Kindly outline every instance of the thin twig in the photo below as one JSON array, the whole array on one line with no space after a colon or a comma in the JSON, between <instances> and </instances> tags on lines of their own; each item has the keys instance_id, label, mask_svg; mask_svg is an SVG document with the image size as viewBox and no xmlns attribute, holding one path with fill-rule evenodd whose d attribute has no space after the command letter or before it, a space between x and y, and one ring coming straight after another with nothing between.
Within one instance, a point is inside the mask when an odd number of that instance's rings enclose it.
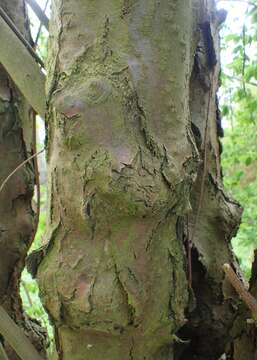
<instances>
[{"instance_id":1,"label":"thin twig","mask_svg":"<svg viewBox=\"0 0 257 360\"><path fill-rule=\"evenodd\" d=\"M43 149L38 152L34 154L28 158L15 168L5 179L2 183L0 187L0 193L1 193L3 189L11 177L20 169L27 163L34 158L45 151L45 149Z\"/></svg>"},{"instance_id":2,"label":"thin twig","mask_svg":"<svg viewBox=\"0 0 257 360\"><path fill-rule=\"evenodd\" d=\"M26 286L26 283L23 281L21 281L23 287L27 298L30 306L31 308L33 305L31 298L29 294L29 292Z\"/></svg>"},{"instance_id":3,"label":"thin twig","mask_svg":"<svg viewBox=\"0 0 257 360\"><path fill-rule=\"evenodd\" d=\"M191 288L192 286L192 240L190 235L189 222L189 215L187 215L187 246L188 264L188 282L190 286Z\"/></svg>"},{"instance_id":4,"label":"thin twig","mask_svg":"<svg viewBox=\"0 0 257 360\"><path fill-rule=\"evenodd\" d=\"M37 204L36 221L35 225L34 238L35 238L38 227L40 215L40 203L41 199L40 178L38 162L38 158L37 156L33 158L34 165L35 179L37 195ZM33 154L37 154L37 139L36 130L37 132L36 125L36 114L34 110L32 109L31 113L32 119L33 128L32 141L32 148Z\"/></svg>"},{"instance_id":5,"label":"thin twig","mask_svg":"<svg viewBox=\"0 0 257 360\"><path fill-rule=\"evenodd\" d=\"M229 115L231 125L232 133L234 130L234 124L233 120L234 116L234 112L232 104L232 97L231 88L229 88L229 99L230 115L229 113L230 117Z\"/></svg>"},{"instance_id":6,"label":"thin twig","mask_svg":"<svg viewBox=\"0 0 257 360\"><path fill-rule=\"evenodd\" d=\"M209 123L210 107L210 103L212 95L212 89L213 75L212 75L210 92L209 93L207 108L207 112L205 128L204 133L203 148L204 152L203 169L203 175L201 181L200 194L199 203L197 211L195 220L195 224L199 223L198 222L199 217L202 205L203 198L204 194L204 185L206 176L207 168L207 154L208 156L207 149L208 129ZM195 225L192 234L192 242L193 240L195 235L196 227Z\"/></svg>"},{"instance_id":7,"label":"thin twig","mask_svg":"<svg viewBox=\"0 0 257 360\"><path fill-rule=\"evenodd\" d=\"M188 240L188 252L189 274L189 279L188 279L190 288L192 285L192 247L194 243L194 239L199 218L201 212L203 199L204 195L204 186L206 177L207 169L207 158L208 154L207 150L208 130L209 125L210 109L210 104L212 96L212 90L214 75L214 70L210 78L210 89L208 97L207 110L205 127L204 132L203 148L204 152L203 167L203 174L201 179L200 190L199 202L198 203L196 214L191 235L191 239Z\"/></svg>"},{"instance_id":8,"label":"thin twig","mask_svg":"<svg viewBox=\"0 0 257 360\"><path fill-rule=\"evenodd\" d=\"M223 75L228 78L232 80L236 80L237 81L242 82L242 79L238 78L238 77L226 74L223 72ZM256 86L257 88L257 83L249 81L247 81L244 79L245 84L251 85L252 86Z\"/></svg>"},{"instance_id":9,"label":"thin twig","mask_svg":"<svg viewBox=\"0 0 257 360\"><path fill-rule=\"evenodd\" d=\"M246 94L245 79L245 75L246 59L246 27L244 22L242 33L243 50L242 67L242 81L244 94Z\"/></svg>"},{"instance_id":10,"label":"thin twig","mask_svg":"<svg viewBox=\"0 0 257 360\"><path fill-rule=\"evenodd\" d=\"M229 264L223 264L223 269L227 277L227 278L238 294L248 307L251 311L252 313L256 315L257 313L257 301L250 293L245 287L241 280L238 277L232 268Z\"/></svg>"}]
</instances>

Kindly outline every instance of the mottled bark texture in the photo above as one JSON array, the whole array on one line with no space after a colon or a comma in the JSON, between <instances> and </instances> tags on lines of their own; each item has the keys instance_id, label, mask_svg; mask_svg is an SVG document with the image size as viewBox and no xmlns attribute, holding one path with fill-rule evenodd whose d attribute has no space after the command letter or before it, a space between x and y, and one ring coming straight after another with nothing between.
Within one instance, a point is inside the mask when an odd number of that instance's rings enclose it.
<instances>
[{"instance_id":1,"label":"mottled bark texture","mask_svg":"<svg viewBox=\"0 0 257 360\"><path fill-rule=\"evenodd\" d=\"M49 244L38 271L42 297L56 329L57 358L67 360L92 359L148 359L217 359L224 352L236 311L226 289L222 265L234 261L229 242L239 223L241 208L224 193L220 168L220 144L218 139L221 129L216 97L219 74L219 44L218 37L219 17L212 1L190 0L96 0L54 0L48 62L48 118L49 212L46 238ZM192 255L192 289L188 280L187 243L193 240ZM176 334L189 341L180 344Z\"/></svg>"},{"instance_id":2,"label":"mottled bark texture","mask_svg":"<svg viewBox=\"0 0 257 360\"><path fill-rule=\"evenodd\" d=\"M192 242L191 256L192 260L192 289L190 299L190 305L188 309L188 323L178 332L182 338L191 340L181 359L185 360L189 359L210 360L219 359L227 344L234 336L229 332L237 316L237 310L233 298L238 299L228 283L221 269L223 264L227 262L231 263L240 275L240 271L233 255L230 242L231 238L235 235L239 224L242 210L239 205L224 192L220 159L222 148L219 139L223 134L217 98L216 94L219 86L220 63L219 58L219 40L220 14L211 10L211 2L209 0L211 24L206 23L206 14L204 14L200 24L201 31L197 48L195 53L194 64L190 82L190 103L191 125L197 147L202 161L199 166L197 176L190 195L190 201L193 211L185 218L188 225L185 237ZM211 32L212 44L208 41ZM207 55L203 50L208 51Z\"/></svg>"},{"instance_id":3,"label":"mottled bark texture","mask_svg":"<svg viewBox=\"0 0 257 360\"><path fill-rule=\"evenodd\" d=\"M34 175L33 162L27 164L14 175L7 183L0 194L0 302L9 314L39 348L41 347L40 332L40 328L38 324L31 321L24 317L19 291L19 285L21 273L24 267L25 258L34 236L35 226L35 215L32 209L31 204L35 180ZM0 63L0 185L12 171L32 154L32 130L33 122L30 113L31 109L29 105L14 85L10 77ZM0 5L12 19L20 30L25 36L29 36L27 20L24 1L20 0L1 0ZM16 359L16 356L3 339L3 342L10 359Z\"/></svg>"}]
</instances>

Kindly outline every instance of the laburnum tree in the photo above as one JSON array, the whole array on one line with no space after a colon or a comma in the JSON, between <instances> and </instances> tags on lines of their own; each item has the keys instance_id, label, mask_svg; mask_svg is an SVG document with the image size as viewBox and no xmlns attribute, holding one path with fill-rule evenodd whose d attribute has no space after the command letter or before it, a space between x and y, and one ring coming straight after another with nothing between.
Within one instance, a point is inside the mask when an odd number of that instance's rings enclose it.
<instances>
[{"instance_id":1,"label":"laburnum tree","mask_svg":"<svg viewBox=\"0 0 257 360\"><path fill-rule=\"evenodd\" d=\"M256 343L254 320L246 322L254 313L257 304L239 281L240 271L232 251L230 241L237 231L242 211L241 206L224 192L220 161L222 128L217 96L220 70L219 47L219 29L225 17L224 11L217 11L213 0L95 0L53 0L52 7L46 81L46 114L45 119L47 131L48 193L47 225L44 250L40 249L40 266L34 271L39 281L41 297L55 330L55 351L51 358L62 360L102 359L155 360L217 360L221 357L234 360L255 359ZM251 291L256 285L256 265L251 282ZM231 286L231 282L242 295L242 302ZM250 306L253 313L248 312L245 302ZM231 275L226 278L223 269Z\"/></svg>"}]
</instances>

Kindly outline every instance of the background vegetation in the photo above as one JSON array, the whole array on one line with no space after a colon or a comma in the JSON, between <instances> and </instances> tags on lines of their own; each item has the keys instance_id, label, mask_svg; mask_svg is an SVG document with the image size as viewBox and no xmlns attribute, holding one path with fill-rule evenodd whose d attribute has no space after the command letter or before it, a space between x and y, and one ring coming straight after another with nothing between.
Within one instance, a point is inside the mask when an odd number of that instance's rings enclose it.
<instances>
[{"instance_id":1,"label":"background vegetation","mask_svg":"<svg viewBox=\"0 0 257 360\"><path fill-rule=\"evenodd\" d=\"M222 84L220 94L220 99L224 131L222 165L226 190L232 194L234 198L240 202L244 209L242 221L239 231L233 242L234 250L240 262L241 268L248 279L251 271L251 265L253 258L253 252L257 245L256 231L257 223L257 101L257 1L231 1L219 1L218 6L228 8L228 19L221 32L222 50L221 54L222 64Z\"/></svg>"}]
</instances>

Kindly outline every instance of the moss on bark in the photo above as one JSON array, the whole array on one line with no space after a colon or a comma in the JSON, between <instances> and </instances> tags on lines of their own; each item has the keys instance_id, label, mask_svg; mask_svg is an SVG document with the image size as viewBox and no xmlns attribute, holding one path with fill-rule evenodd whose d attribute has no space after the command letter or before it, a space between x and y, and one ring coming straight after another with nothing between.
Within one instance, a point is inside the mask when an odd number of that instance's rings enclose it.
<instances>
[{"instance_id":1,"label":"moss on bark","mask_svg":"<svg viewBox=\"0 0 257 360\"><path fill-rule=\"evenodd\" d=\"M204 354L211 359L208 347L216 340L215 356L221 355L225 345L224 335L233 321L234 314L222 290L223 276L220 264L233 260L229 242L238 222L240 207L224 194L220 174L219 151L216 122L216 93L218 81L219 64L209 66L210 57L204 32L199 24L208 23L210 45L218 55L218 32L216 23L214 2L169 0L160 2L154 0L126 1L82 1L54 0L48 63L48 95L49 139L48 146L50 199L47 237L51 246L39 269L40 286L45 305L56 327L57 358L62 359L181 359L187 348L195 356ZM187 259L184 242L189 241L186 232L191 227L197 226L193 254L193 290L187 285ZM202 161L207 154L207 174L204 184L204 198L200 222L194 225L201 191ZM189 336L178 353L176 343L180 341L173 335L179 331ZM197 63L199 42L203 48L202 59ZM191 310L196 310L197 319L195 323ZM205 128L208 141L203 142ZM202 349L197 348L200 338ZM188 216L189 228L185 223Z\"/></svg>"}]
</instances>

